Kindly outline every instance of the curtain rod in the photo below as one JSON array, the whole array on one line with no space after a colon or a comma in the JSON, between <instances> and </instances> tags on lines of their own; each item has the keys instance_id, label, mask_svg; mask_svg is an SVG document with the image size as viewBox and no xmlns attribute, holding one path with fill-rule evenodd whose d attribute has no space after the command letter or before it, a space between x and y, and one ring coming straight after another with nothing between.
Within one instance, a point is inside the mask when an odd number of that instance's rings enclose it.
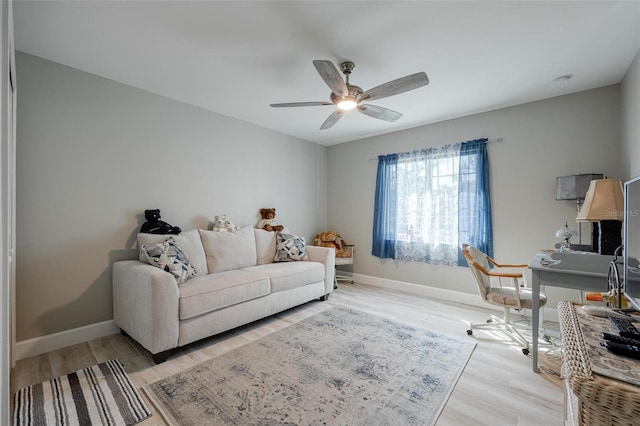
<instances>
[{"instance_id":1,"label":"curtain rod","mask_svg":"<svg viewBox=\"0 0 640 426\"><path fill-rule=\"evenodd\" d=\"M495 139L491 139L487 140L487 143L496 142L500 142L504 141L504 139L503 137L499 137ZM378 158L370 158L369 161L372 162L378 161Z\"/></svg>"}]
</instances>

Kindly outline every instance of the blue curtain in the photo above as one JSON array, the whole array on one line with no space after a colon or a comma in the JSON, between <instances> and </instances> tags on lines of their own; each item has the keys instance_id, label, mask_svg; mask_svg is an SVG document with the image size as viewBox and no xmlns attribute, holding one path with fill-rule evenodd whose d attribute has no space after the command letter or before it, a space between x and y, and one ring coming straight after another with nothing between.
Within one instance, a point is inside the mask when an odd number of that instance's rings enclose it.
<instances>
[{"instance_id":1,"label":"blue curtain","mask_svg":"<svg viewBox=\"0 0 640 426\"><path fill-rule=\"evenodd\" d=\"M463 243L471 244L489 256L493 258L493 239L489 171L489 163L485 138L467 142L461 144L460 156L458 210L458 248ZM458 266L467 266L464 256L459 251L458 260Z\"/></svg>"},{"instance_id":2,"label":"blue curtain","mask_svg":"<svg viewBox=\"0 0 640 426\"><path fill-rule=\"evenodd\" d=\"M378 164L375 197L373 229L373 233L372 254L380 258L395 258L395 242L396 238L395 234L396 226L395 220L396 216L397 190L397 170L398 154L390 154L378 156Z\"/></svg>"}]
</instances>

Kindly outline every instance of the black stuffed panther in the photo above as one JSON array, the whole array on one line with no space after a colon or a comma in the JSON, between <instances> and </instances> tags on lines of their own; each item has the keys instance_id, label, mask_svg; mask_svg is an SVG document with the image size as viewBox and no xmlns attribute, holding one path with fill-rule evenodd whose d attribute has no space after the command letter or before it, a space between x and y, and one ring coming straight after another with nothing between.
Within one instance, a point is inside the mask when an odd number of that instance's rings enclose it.
<instances>
[{"instance_id":1,"label":"black stuffed panther","mask_svg":"<svg viewBox=\"0 0 640 426\"><path fill-rule=\"evenodd\" d=\"M147 221L141 226L140 231L141 233L160 234L174 234L176 235L181 233L181 229L176 226L172 226L165 222L160 220L160 209L151 209L149 210L145 210L145 217Z\"/></svg>"}]
</instances>

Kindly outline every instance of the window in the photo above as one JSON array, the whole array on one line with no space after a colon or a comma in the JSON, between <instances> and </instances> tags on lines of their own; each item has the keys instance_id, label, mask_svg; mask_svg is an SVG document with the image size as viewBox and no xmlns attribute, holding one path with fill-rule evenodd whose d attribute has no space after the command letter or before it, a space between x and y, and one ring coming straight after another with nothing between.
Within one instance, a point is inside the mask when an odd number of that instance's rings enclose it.
<instances>
[{"instance_id":1,"label":"window","mask_svg":"<svg viewBox=\"0 0 640 426\"><path fill-rule=\"evenodd\" d=\"M374 214L373 253L377 257L437 264L467 266L459 250L461 243L469 243L492 256L492 235L486 138L473 141L417 151L379 156Z\"/></svg>"}]
</instances>

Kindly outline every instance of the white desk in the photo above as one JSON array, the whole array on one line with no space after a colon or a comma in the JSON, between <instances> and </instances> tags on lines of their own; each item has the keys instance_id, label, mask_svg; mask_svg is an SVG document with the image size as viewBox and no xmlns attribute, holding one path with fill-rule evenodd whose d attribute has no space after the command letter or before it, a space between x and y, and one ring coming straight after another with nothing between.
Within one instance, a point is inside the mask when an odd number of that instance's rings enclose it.
<instances>
[{"instance_id":1,"label":"white desk","mask_svg":"<svg viewBox=\"0 0 640 426\"><path fill-rule=\"evenodd\" d=\"M604 292L608 291L607 275L610 261L613 260L613 256L609 256L587 253L573 253L554 253L550 255L537 255L528 266L532 271L532 335L533 371L538 373L538 347L540 312L539 302L540 286L550 286L590 291ZM548 266L542 266L541 259L550 257L561 262Z\"/></svg>"}]
</instances>

